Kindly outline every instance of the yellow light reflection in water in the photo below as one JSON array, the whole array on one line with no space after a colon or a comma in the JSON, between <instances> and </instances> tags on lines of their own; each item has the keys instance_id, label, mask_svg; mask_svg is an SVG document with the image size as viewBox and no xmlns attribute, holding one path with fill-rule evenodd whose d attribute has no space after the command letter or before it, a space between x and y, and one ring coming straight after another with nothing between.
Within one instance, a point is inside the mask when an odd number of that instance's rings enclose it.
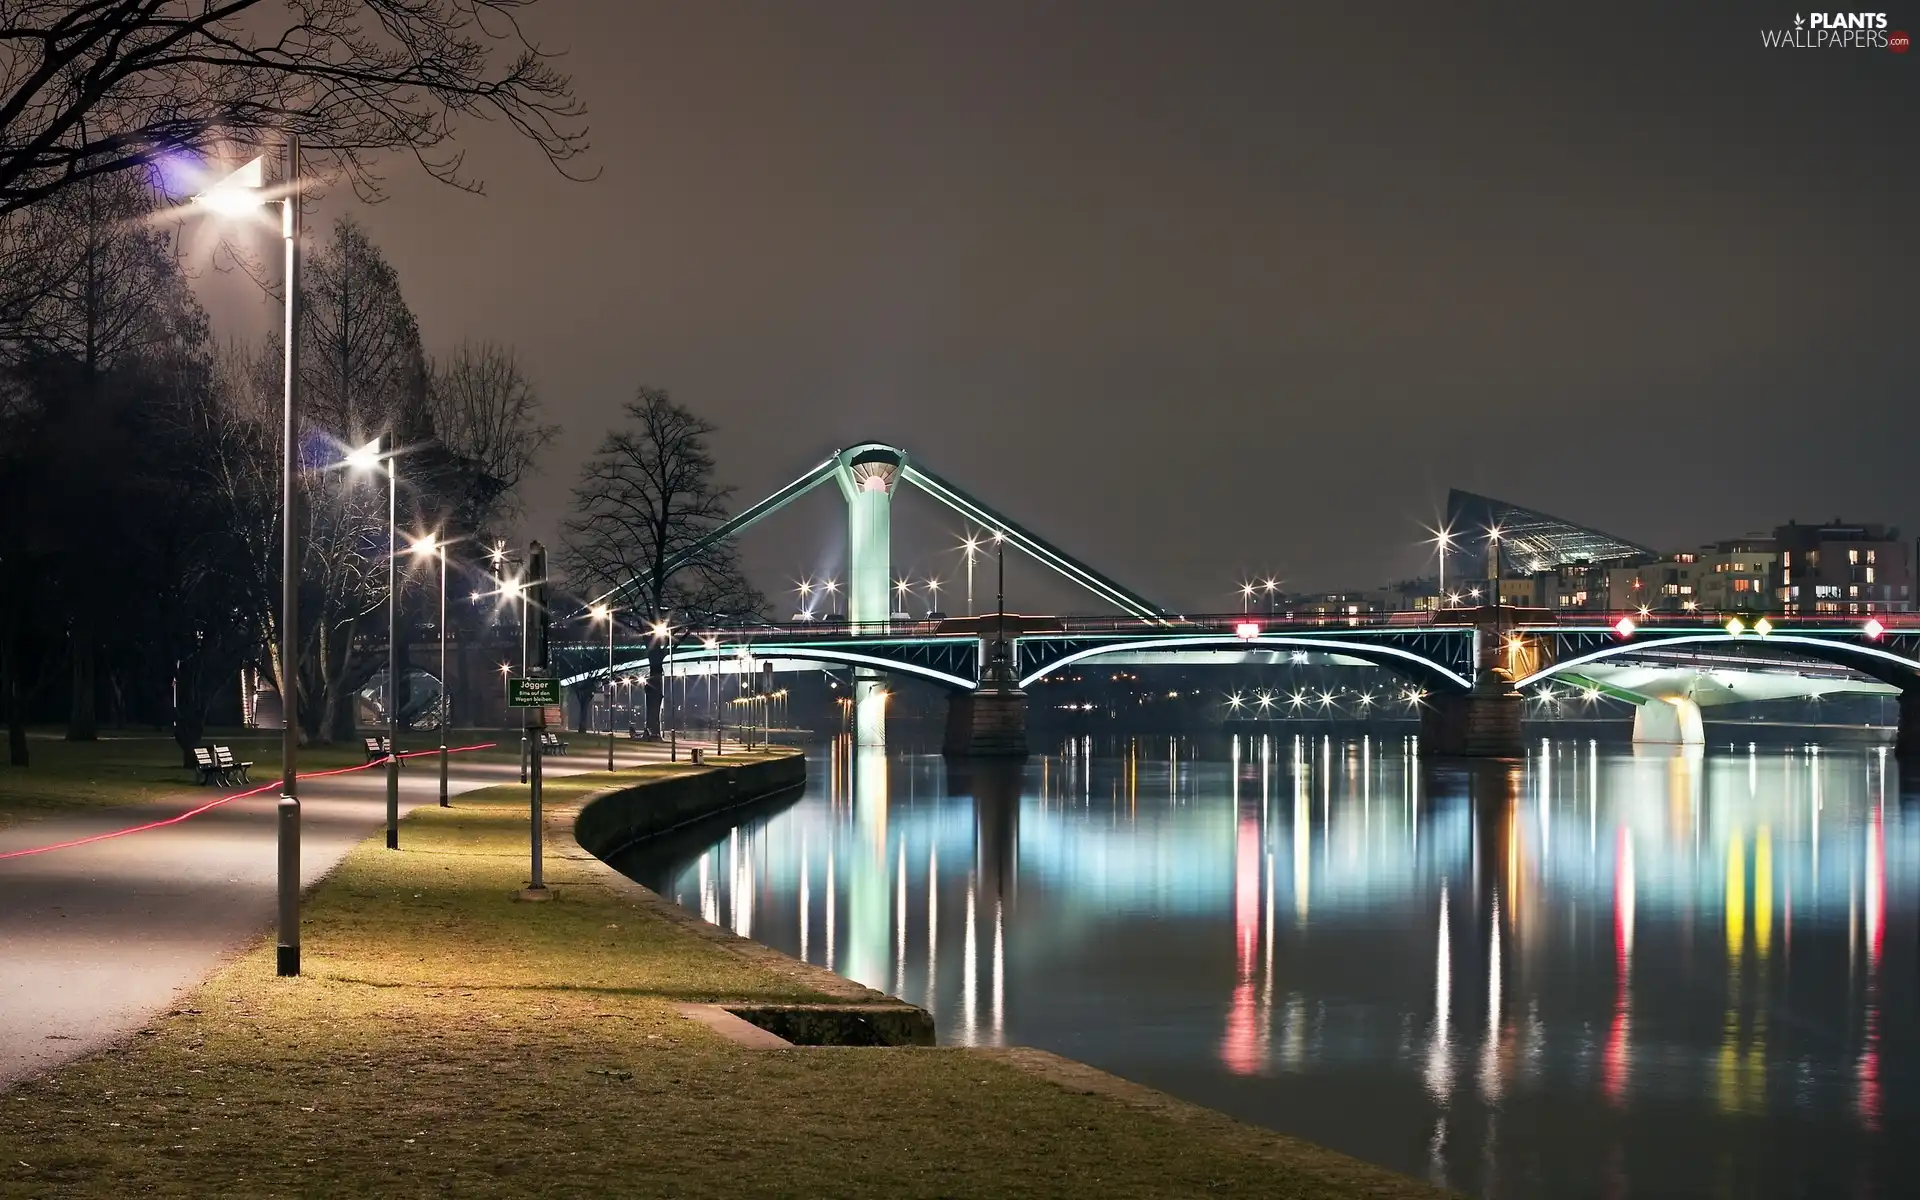
<instances>
[{"instance_id":1,"label":"yellow light reflection in water","mask_svg":"<svg viewBox=\"0 0 1920 1200\"><path fill-rule=\"evenodd\" d=\"M1753 903L1754 938L1758 958L1763 965L1769 956L1772 921L1772 857L1770 827L1762 824L1756 834L1754 857Z\"/></svg>"}]
</instances>

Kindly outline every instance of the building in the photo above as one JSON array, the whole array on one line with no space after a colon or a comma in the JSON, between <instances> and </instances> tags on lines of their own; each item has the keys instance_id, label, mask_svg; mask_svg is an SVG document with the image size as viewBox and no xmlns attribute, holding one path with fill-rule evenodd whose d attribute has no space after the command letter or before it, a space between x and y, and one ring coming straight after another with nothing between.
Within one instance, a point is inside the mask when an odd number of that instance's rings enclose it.
<instances>
[{"instance_id":1,"label":"building","mask_svg":"<svg viewBox=\"0 0 1920 1200\"><path fill-rule=\"evenodd\" d=\"M1487 532L1497 530L1502 576L1508 571L1535 574L1569 563L1603 563L1658 556L1652 549L1564 519L1504 501L1454 489L1448 494L1447 527L1454 534L1456 549L1448 556L1460 569L1447 572L1451 580L1487 579Z\"/></svg>"},{"instance_id":2,"label":"building","mask_svg":"<svg viewBox=\"0 0 1920 1200\"><path fill-rule=\"evenodd\" d=\"M1845 523L1837 519L1824 525L1802 525L1792 521L1773 532L1778 555L1770 576L1771 591L1782 611L1791 615L1862 615L1870 613L1912 611L1914 602L1912 548L1893 526Z\"/></svg>"},{"instance_id":3,"label":"building","mask_svg":"<svg viewBox=\"0 0 1920 1200\"><path fill-rule=\"evenodd\" d=\"M1696 576L1699 607L1708 611L1734 613L1776 611L1776 605L1772 583L1780 553L1773 540L1759 535L1750 535L1745 538L1722 541L1701 548Z\"/></svg>"}]
</instances>

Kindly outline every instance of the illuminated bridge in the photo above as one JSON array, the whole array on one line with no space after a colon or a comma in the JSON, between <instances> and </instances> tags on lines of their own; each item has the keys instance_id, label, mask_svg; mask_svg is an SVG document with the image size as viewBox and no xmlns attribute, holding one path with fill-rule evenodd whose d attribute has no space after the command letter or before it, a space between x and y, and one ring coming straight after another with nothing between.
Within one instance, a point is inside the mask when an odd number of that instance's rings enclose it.
<instances>
[{"instance_id":1,"label":"illuminated bridge","mask_svg":"<svg viewBox=\"0 0 1920 1200\"><path fill-rule=\"evenodd\" d=\"M1703 615L1583 614L1565 618L1546 610L1493 606L1355 617L1289 618L1172 614L967 494L894 447L868 442L831 455L787 486L717 527L668 568L744 531L831 479L848 504L850 560L846 619L677 632L669 670L679 676L843 667L853 671L856 739L878 745L884 738L885 679L891 675L923 679L951 692L947 746L952 754L1025 754L1024 689L1064 668L1086 661L1368 664L1397 673L1421 695L1423 737L1432 753L1503 757L1519 753L1524 691L1559 680L1638 704L1637 740L1699 744L1701 706L1727 701L1839 690L1899 691L1901 753L1920 748L1920 614L1849 620L1773 617L1752 622ZM911 485L1121 612L1116 618L1076 619L1000 614L928 621L902 621L891 612L891 499L902 484ZM643 641L617 648L610 669L604 642L556 646L554 659L567 686L584 686L643 667L649 648ZM1781 691L1738 681L1770 672L1803 679ZM1675 661L1682 656L1708 656L1705 667ZM620 588L601 601L619 603Z\"/></svg>"}]
</instances>

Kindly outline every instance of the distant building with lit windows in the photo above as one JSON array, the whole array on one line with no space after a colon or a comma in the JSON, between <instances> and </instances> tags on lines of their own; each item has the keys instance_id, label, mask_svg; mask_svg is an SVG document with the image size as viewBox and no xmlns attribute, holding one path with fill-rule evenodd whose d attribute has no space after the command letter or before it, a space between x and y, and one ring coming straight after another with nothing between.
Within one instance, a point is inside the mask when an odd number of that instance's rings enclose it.
<instances>
[{"instance_id":1,"label":"distant building with lit windows","mask_svg":"<svg viewBox=\"0 0 1920 1200\"><path fill-rule=\"evenodd\" d=\"M1858 615L1870 613L1912 611L1914 602L1912 549L1895 528L1868 524L1848 524L1837 520L1823 525L1801 525L1795 522L1776 528L1773 539L1779 553L1770 578L1771 591L1782 611L1791 615Z\"/></svg>"}]
</instances>

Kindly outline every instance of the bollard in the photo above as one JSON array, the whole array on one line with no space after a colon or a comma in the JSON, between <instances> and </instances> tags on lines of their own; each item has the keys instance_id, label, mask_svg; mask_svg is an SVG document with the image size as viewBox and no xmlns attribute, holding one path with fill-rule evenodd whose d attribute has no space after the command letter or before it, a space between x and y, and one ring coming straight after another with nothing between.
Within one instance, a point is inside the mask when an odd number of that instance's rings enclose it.
<instances>
[{"instance_id":1,"label":"bollard","mask_svg":"<svg viewBox=\"0 0 1920 1200\"><path fill-rule=\"evenodd\" d=\"M677 762L677 730L671 730L669 734L670 742L670 762Z\"/></svg>"}]
</instances>

